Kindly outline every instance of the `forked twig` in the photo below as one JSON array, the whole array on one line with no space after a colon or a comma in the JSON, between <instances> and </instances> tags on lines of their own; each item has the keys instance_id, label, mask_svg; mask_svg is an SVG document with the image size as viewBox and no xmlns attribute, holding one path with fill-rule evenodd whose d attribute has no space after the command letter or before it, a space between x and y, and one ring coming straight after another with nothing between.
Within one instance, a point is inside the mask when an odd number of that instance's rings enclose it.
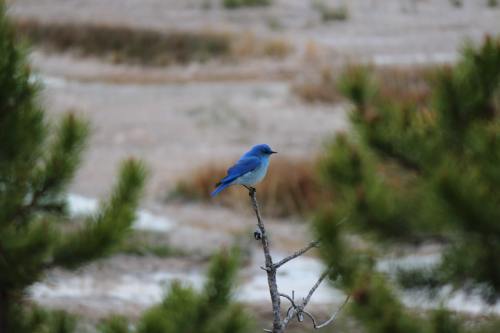
<instances>
[{"instance_id":1,"label":"forked twig","mask_svg":"<svg viewBox=\"0 0 500 333\"><path fill-rule=\"evenodd\" d=\"M265 260L265 267L260 267L266 271L273 312L273 326L272 330L264 329L265 332L278 333L283 333L291 320L295 315L300 323L304 320L304 315L310 318L315 329L321 328L333 322L339 313L348 301L350 297L349 295L340 308L324 323L318 325L314 316L305 309L311 298L320 285L330 272L331 268L322 273L307 295L299 305L295 300L295 294L292 290L292 296L283 293L279 293L276 278L277 269L292 260L302 255L311 249L319 245L319 239L310 243L305 247L276 263L273 263L272 257L270 251L270 246L266 231L260 212L256 196L256 189L246 186L248 190L257 219L258 230L253 234L256 239L261 241ZM281 320L281 297L287 299L291 304L287 310L285 318Z\"/></svg>"},{"instance_id":2,"label":"forked twig","mask_svg":"<svg viewBox=\"0 0 500 333\"><path fill-rule=\"evenodd\" d=\"M323 323L318 325L313 315L308 312L304 310L303 309L303 313L307 315L311 320L313 324L315 329L319 329L324 327L328 325L334 321L339 313L348 302L351 296L352 295L348 295L345 300L342 304L337 310L328 320Z\"/></svg>"},{"instance_id":3,"label":"forked twig","mask_svg":"<svg viewBox=\"0 0 500 333\"><path fill-rule=\"evenodd\" d=\"M331 268L328 269L324 271L315 284L311 289L306 297L303 302L303 306L305 307L308 303L316 290L322 282L328 275L331 270Z\"/></svg>"},{"instance_id":4,"label":"forked twig","mask_svg":"<svg viewBox=\"0 0 500 333\"><path fill-rule=\"evenodd\" d=\"M303 321L303 319L302 312L303 314L305 308L309 302L312 296L322 282L327 276L331 269L327 269L321 275L318 279L317 281L310 290L307 296L303 299L302 304L293 306L293 311L288 311L286 317L283 322L284 326L286 327L291 319L296 315L299 322Z\"/></svg>"},{"instance_id":5,"label":"forked twig","mask_svg":"<svg viewBox=\"0 0 500 333\"><path fill-rule=\"evenodd\" d=\"M317 241L313 241L306 246L306 247L302 249L297 251L291 255L283 259L277 263L273 265L276 269L290 261L298 257L315 247L318 247L319 243L319 240L315 240Z\"/></svg>"},{"instance_id":6,"label":"forked twig","mask_svg":"<svg viewBox=\"0 0 500 333\"><path fill-rule=\"evenodd\" d=\"M296 307L296 305L294 299L294 293L292 290L292 297L289 296L285 294L281 293L278 295L285 298L289 300L292 306L292 307Z\"/></svg>"}]
</instances>

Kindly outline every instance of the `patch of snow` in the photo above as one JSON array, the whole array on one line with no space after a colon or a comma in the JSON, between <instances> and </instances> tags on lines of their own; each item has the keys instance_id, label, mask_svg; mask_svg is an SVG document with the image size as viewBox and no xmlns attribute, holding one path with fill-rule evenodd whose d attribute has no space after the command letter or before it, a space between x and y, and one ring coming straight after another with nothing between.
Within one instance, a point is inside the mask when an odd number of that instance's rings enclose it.
<instances>
[{"instance_id":1,"label":"patch of snow","mask_svg":"<svg viewBox=\"0 0 500 333\"><path fill-rule=\"evenodd\" d=\"M126 303L138 305L145 308L161 301L169 285L176 280L200 290L205 282L205 274L200 271L174 272L163 271L151 272L129 273L119 276L113 275L108 278L100 278L89 274L64 276L55 279L37 283L30 288L30 293L33 299L42 304L48 304L59 299L70 301L91 303L97 300L105 300L107 304L115 306ZM473 314L500 314L500 301L491 306L485 303L478 294L468 294L463 291L453 292L451 287L441 288L436 298L429 298L425 293L409 291L400 292L401 299L409 307L425 309L436 309L442 305L451 310ZM325 268L319 259L307 257L301 257L291 261L280 269L277 276L280 292L290 295L295 291L295 298L299 300L306 296ZM242 283L235 293L235 298L241 302L250 303L270 302L270 298L266 274L260 270L254 270L249 280ZM326 280L318 287L311 300L311 305L320 305L340 303L344 300L345 296L340 290L333 288ZM405 265L421 264L428 261L432 263L436 260L431 256L424 256L424 260L416 255L399 259ZM251 267L258 267L258 263L253 263ZM287 305L288 301L284 300L283 305Z\"/></svg>"},{"instance_id":2,"label":"patch of snow","mask_svg":"<svg viewBox=\"0 0 500 333\"><path fill-rule=\"evenodd\" d=\"M195 288L201 288L204 282L204 276L197 272L159 272L151 274L125 274L119 277L113 277L109 279L100 279L90 275L76 276L60 278L54 281L36 283L30 289L30 293L33 298L42 304L48 300L61 299L104 299L137 304L146 307L160 302L164 296L167 288L173 281L180 281Z\"/></svg>"},{"instance_id":3,"label":"patch of snow","mask_svg":"<svg viewBox=\"0 0 500 333\"><path fill-rule=\"evenodd\" d=\"M414 53L412 54L377 54L373 56L372 61L375 65L404 65L427 64L446 64L455 62L458 58L457 53Z\"/></svg>"},{"instance_id":4,"label":"patch of snow","mask_svg":"<svg viewBox=\"0 0 500 333\"><path fill-rule=\"evenodd\" d=\"M280 291L281 292L291 296L294 290L296 299L301 299L306 296L311 288L316 282L325 269L321 262L317 259L308 257L300 257L289 262L280 268L277 274L277 280ZM258 302L270 299L267 281L267 275L259 269L260 272L256 274L246 283L239 289L236 295L238 299L247 302ZM312 296L311 302L326 304L337 302L343 300L343 294L338 290L332 288L325 279ZM258 267L256 263L254 265Z\"/></svg>"},{"instance_id":5,"label":"patch of snow","mask_svg":"<svg viewBox=\"0 0 500 333\"><path fill-rule=\"evenodd\" d=\"M167 232L171 230L175 224L174 221L162 216L156 215L144 210L139 210L137 214L137 218L133 228L140 230L145 230L159 232ZM90 198L75 194L69 194L67 199L69 212L71 216L76 217L94 214L98 211L99 205L98 201L96 199Z\"/></svg>"},{"instance_id":6,"label":"patch of snow","mask_svg":"<svg viewBox=\"0 0 500 333\"><path fill-rule=\"evenodd\" d=\"M134 229L143 230L159 232L168 232L175 226L173 221L162 216L155 215L141 209L138 213L137 219L134 225Z\"/></svg>"},{"instance_id":7,"label":"patch of snow","mask_svg":"<svg viewBox=\"0 0 500 333\"><path fill-rule=\"evenodd\" d=\"M393 273L400 269L414 269L419 268L430 267L435 265L439 263L441 259L441 255L438 253L432 253L434 254L422 255L411 255L400 257L388 257L378 260L376 266L377 270L388 273Z\"/></svg>"},{"instance_id":8,"label":"patch of snow","mask_svg":"<svg viewBox=\"0 0 500 333\"><path fill-rule=\"evenodd\" d=\"M29 79L31 83L42 83L44 86L54 88L60 88L64 87L68 84L68 80L65 79L65 78L53 76L37 74L32 74Z\"/></svg>"},{"instance_id":9,"label":"patch of snow","mask_svg":"<svg viewBox=\"0 0 500 333\"><path fill-rule=\"evenodd\" d=\"M82 196L74 194L68 194L67 198L69 214L73 217L79 217L94 214L98 209L98 201L95 199Z\"/></svg>"},{"instance_id":10,"label":"patch of snow","mask_svg":"<svg viewBox=\"0 0 500 333\"><path fill-rule=\"evenodd\" d=\"M411 307L416 307L426 309L434 309L439 308L442 306L452 311L461 312L476 315L487 315L491 314L500 315L500 301L499 301L492 305L486 303L478 293L468 293L462 290L456 291L455 292L451 286L444 286L439 291L435 298L429 298L426 294L418 291L406 291L401 293L401 298L404 304Z\"/></svg>"}]
</instances>

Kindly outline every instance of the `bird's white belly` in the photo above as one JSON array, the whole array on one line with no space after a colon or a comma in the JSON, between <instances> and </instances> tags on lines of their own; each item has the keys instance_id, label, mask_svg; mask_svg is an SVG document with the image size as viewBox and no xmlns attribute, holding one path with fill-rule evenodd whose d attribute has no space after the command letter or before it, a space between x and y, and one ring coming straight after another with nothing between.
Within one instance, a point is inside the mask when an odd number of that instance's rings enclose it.
<instances>
[{"instance_id":1,"label":"bird's white belly","mask_svg":"<svg viewBox=\"0 0 500 333\"><path fill-rule=\"evenodd\" d=\"M236 184L240 184L250 186L252 186L256 184L262 180L265 176L267 172L269 161L267 158L266 160L262 161L262 162L261 166L243 175L236 179L234 183Z\"/></svg>"}]
</instances>

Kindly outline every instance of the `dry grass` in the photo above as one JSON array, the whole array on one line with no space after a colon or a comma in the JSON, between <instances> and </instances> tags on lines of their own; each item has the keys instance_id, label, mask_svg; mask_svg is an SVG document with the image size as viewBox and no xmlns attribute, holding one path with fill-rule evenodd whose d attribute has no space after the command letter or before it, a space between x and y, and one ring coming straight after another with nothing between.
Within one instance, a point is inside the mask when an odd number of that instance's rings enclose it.
<instances>
[{"instance_id":1,"label":"dry grass","mask_svg":"<svg viewBox=\"0 0 500 333\"><path fill-rule=\"evenodd\" d=\"M262 51L263 55L280 59L284 58L293 51L292 45L287 41L283 39L277 38L273 38L275 39L270 39L262 43Z\"/></svg>"},{"instance_id":2,"label":"dry grass","mask_svg":"<svg viewBox=\"0 0 500 333\"><path fill-rule=\"evenodd\" d=\"M284 58L293 51L292 45L287 41L283 39L277 38L262 40L258 38L251 32L240 34L237 38L234 38L231 44L231 55L236 59L252 57L271 57L280 59Z\"/></svg>"},{"instance_id":3,"label":"dry grass","mask_svg":"<svg viewBox=\"0 0 500 333\"><path fill-rule=\"evenodd\" d=\"M316 102L325 103L337 103L343 100L343 98L337 86L337 78L334 74L332 69L328 68L323 68L307 76L292 85L292 92L306 102L312 103Z\"/></svg>"},{"instance_id":4,"label":"dry grass","mask_svg":"<svg viewBox=\"0 0 500 333\"><path fill-rule=\"evenodd\" d=\"M66 23L55 23L47 24L33 20L17 21L17 31L35 45L39 45L50 51L74 51L82 55L100 56L117 63L127 62L145 65L167 65L173 63L185 63L193 61L204 61L214 57L219 57L227 55L230 49L231 38L228 34L208 31L200 32L171 32L165 33L148 29L132 28L127 26L85 25Z\"/></svg>"},{"instance_id":5,"label":"dry grass","mask_svg":"<svg viewBox=\"0 0 500 333\"><path fill-rule=\"evenodd\" d=\"M292 47L287 41L278 39L268 40L261 40L249 35L247 37L226 32L219 32L207 30L197 31L162 31L126 26L114 26L99 24L45 23L30 19L16 22L17 30L20 36L50 52L63 52L70 51L82 56L94 56L101 57L114 63L127 63L154 66L163 66L175 63L182 64L193 62L203 62L213 59L225 59L232 60L247 57L269 57L282 58L286 56L292 51Z\"/></svg>"},{"instance_id":6,"label":"dry grass","mask_svg":"<svg viewBox=\"0 0 500 333\"><path fill-rule=\"evenodd\" d=\"M304 215L316 207L323 198L315 176L314 164L307 161L295 161L276 158L271 162L268 174L264 181L257 186L259 201L265 214L274 217L284 217L292 215ZM225 176L227 167L213 165L193 170L177 183L176 187L169 195L169 199L177 199L203 201L213 200L229 207L237 208L249 206L247 190L239 186L234 186L225 190L215 198L211 198L210 194L214 189L215 183Z\"/></svg>"},{"instance_id":7,"label":"dry grass","mask_svg":"<svg viewBox=\"0 0 500 333\"><path fill-rule=\"evenodd\" d=\"M385 66L372 69L376 82L378 82L378 90L381 96L391 99L396 99L414 105L421 106L428 102L431 92L429 85L434 68L423 66L405 67ZM337 103L345 100L338 88L338 81L341 76L341 71L335 72L330 68L323 68L305 77L301 80L292 85L292 91L303 100L306 102Z\"/></svg>"},{"instance_id":8,"label":"dry grass","mask_svg":"<svg viewBox=\"0 0 500 333\"><path fill-rule=\"evenodd\" d=\"M429 101L431 94L431 90L430 81L431 83L433 73L435 73L435 67L424 67L420 66L407 68L403 67L383 67L375 70L375 77L378 83L379 94L383 97L392 100L398 100L411 105L419 106L423 106Z\"/></svg>"}]
</instances>

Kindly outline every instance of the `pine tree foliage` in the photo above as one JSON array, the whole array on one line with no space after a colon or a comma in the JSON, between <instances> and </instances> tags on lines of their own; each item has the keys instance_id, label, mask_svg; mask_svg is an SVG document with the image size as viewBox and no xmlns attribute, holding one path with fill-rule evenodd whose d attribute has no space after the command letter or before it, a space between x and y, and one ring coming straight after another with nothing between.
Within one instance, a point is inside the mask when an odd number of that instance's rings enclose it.
<instances>
[{"instance_id":1,"label":"pine tree foliage","mask_svg":"<svg viewBox=\"0 0 500 333\"><path fill-rule=\"evenodd\" d=\"M48 333L69 333L75 331L77 322L75 317L72 316L63 311L51 311L45 310L39 307L33 307L27 311L27 309L21 308L15 314L20 316L15 318L16 325L16 331L21 332Z\"/></svg>"},{"instance_id":2,"label":"pine tree foliage","mask_svg":"<svg viewBox=\"0 0 500 333\"><path fill-rule=\"evenodd\" d=\"M224 250L213 256L207 275L207 279L202 290L198 292L193 289L178 282L174 282L170 287L162 303L147 310L138 322L136 330L132 330L125 319L119 317L111 318L101 326L101 333L128 333L133 332L146 333L238 333L253 332L250 318L241 305L234 302L232 298L239 260L238 251L229 252Z\"/></svg>"},{"instance_id":3,"label":"pine tree foliage","mask_svg":"<svg viewBox=\"0 0 500 333\"><path fill-rule=\"evenodd\" d=\"M1 333L46 332L70 332L74 326L68 318L60 314L44 315L38 310L31 310L21 305L27 288L42 277L46 270L53 267L75 268L90 261L108 254L123 237L132 224L145 177L145 170L140 162L132 159L124 162L121 168L119 180L113 191L110 199L102 204L98 214L88 217L81 230L63 232L61 224L67 222L65 192L77 169L88 134L88 123L69 113L56 125L49 123L37 99L39 87L33 78L24 50L15 39L13 30L5 15L5 8L0 0L0 329Z\"/></svg>"},{"instance_id":4,"label":"pine tree foliage","mask_svg":"<svg viewBox=\"0 0 500 333\"><path fill-rule=\"evenodd\" d=\"M334 267L333 276L346 291L353 292L354 304L351 308L352 312L370 332L486 332L500 329L498 322L482 327L467 327L446 311L436 312L430 320L423 320L405 309L387 283L387 278L376 271L373 251L367 247L353 247L346 237L347 233L360 233L372 244L378 242L385 244L414 244L429 239L440 240L445 247L440 265L401 272L400 281L404 287L435 288L449 283L459 288L479 290L487 301L494 302L500 298L500 190L500 40L488 37L480 47L467 46L461 59L455 66L442 68L430 80L433 90L432 98L419 106L393 96L382 96L369 70L365 68L350 68L339 85L344 94L350 98L354 106L351 116L354 131L351 135L338 134L320 165L322 177L334 200L318 214L315 220L315 227L322 240L321 252L325 261ZM348 222L340 223L347 216Z\"/></svg>"}]
</instances>

